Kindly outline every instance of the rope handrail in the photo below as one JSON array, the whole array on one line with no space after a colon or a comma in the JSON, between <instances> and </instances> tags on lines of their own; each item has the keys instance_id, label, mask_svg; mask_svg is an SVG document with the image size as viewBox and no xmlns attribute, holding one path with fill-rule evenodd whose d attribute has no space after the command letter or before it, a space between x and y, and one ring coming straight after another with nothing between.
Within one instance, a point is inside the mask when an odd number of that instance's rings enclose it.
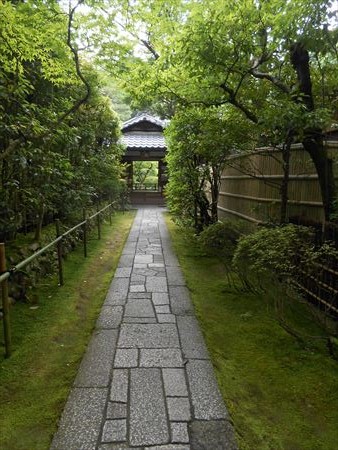
<instances>
[{"instance_id":1,"label":"rope handrail","mask_svg":"<svg viewBox=\"0 0 338 450\"><path fill-rule=\"evenodd\" d=\"M59 236L54 240L41 249L35 252L27 258L0 275L0 285L4 281L8 279L13 273L21 269L50 248L55 245L59 242L65 237L74 231L87 223L87 221L91 220L103 212L107 209L115 204L115 200L91 216L76 225Z\"/></svg>"}]
</instances>

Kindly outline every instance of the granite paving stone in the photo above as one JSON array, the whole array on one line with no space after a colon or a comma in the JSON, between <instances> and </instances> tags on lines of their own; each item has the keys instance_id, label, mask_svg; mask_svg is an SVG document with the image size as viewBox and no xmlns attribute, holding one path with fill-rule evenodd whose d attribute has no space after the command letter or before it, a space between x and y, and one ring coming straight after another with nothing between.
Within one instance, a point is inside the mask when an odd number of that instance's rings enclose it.
<instances>
[{"instance_id":1,"label":"granite paving stone","mask_svg":"<svg viewBox=\"0 0 338 450\"><path fill-rule=\"evenodd\" d=\"M131 285L130 288L130 292L133 293L133 292L136 293L141 293L146 291L145 286L142 284L138 284L136 285Z\"/></svg>"},{"instance_id":2,"label":"granite paving stone","mask_svg":"<svg viewBox=\"0 0 338 450\"><path fill-rule=\"evenodd\" d=\"M169 445L157 446L145 447L145 450L194 450L188 445L183 445L171 444ZM218 449L216 450L221 450L222 449ZM217 449L213 449L215 450Z\"/></svg>"},{"instance_id":3,"label":"granite paving stone","mask_svg":"<svg viewBox=\"0 0 338 450\"><path fill-rule=\"evenodd\" d=\"M191 316L177 316L177 324L184 356L186 358L208 359L209 357L205 343L197 321L195 317Z\"/></svg>"},{"instance_id":4,"label":"granite paving stone","mask_svg":"<svg viewBox=\"0 0 338 450\"><path fill-rule=\"evenodd\" d=\"M159 323L176 323L176 316L172 314L157 314L157 318Z\"/></svg>"},{"instance_id":5,"label":"granite paving stone","mask_svg":"<svg viewBox=\"0 0 338 450\"><path fill-rule=\"evenodd\" d=\"M169 417L171 421L188 421L191 419L190 404L188 397L168 397L167 400L168 409Z\"/></svg>"},{"instance_id":6,"label":"granite paving stone","mask_svg":"<svg viewBox=\"0 0 338 450\"><path fill-rule=\"evenodd\" d=\"M126 441L127 427L126 419L117 419L115 420L107 420L104 425L103 429L102 438L102 442L106 443L109 442L115 442Z\"/></svg>"},{"instance_id":7,"label":"granite paving stone","mask_svg":"<svg viewBox=\"0 0 338 450\"><path fill-rule=\"evenodd\" d=\"M121 255L118 265L118 268L129 268L133 266L134 256L132 255Z\"/></svg>"},{"instance_id":8,"label":"granite paving stone","mask_svg":"<svg viewBox=\"0 0 338 450\"><path fill-rule=\"evenodd\" d=\"M119 443L116 444L110 443L106 444L99 445L98 450L143 450L143 448L137 447L131 447L127 444Z\"/></svg>"},{"instance_id":9,"label":"granite paving stone","mask_svg":"<svg viewBox=\"0 0 338 450\"><path fill-rule=\"evenodd\" d=\"M152 277L148 276L150 277L146 277L146 288L147 292L167 292L168 290L166 277Z\"/></svg>"},{"instance_id":10,"label":"granite paving stone","mask_svg":"<svg viewBox=\"0 0 338 450\"><path fill-rule=\"evenodd\" d=\"M159 322L155 317L125 317L123 321L125 323L130 323L147 324L153 324Z\"/></svg>"},{"instance_id":11,"label":"granite paving stone","mask_svg":"<svg viewBox=\"0 0 338 450\"><path fill-rule=\"evenodd\" d=\"M120 334L118 342L118 347L133 348L171 348L180 346L178 336L177 329L174 324L123 324L121 326Z\"/></svg>"},{"instance_id":12,"label":"granite paving stone","mask_svg":"<svg viewBox=\"0 0 338 450\"><path fill-rule=\"evenodd\" d=\"M132 275L150 276L155 276L157 272L155 270L146 268L135 268L132 273Z\"/></svg>"},{"instance_id":13,"label":"granite paving stone","mask_svg":"<svg viewBox=\"0 0 338 450\"><path fill-rule=\"evenodd\" d=\"M194 418L204 420L220 419L229 418L215 378L211 362L206 360L190 360L186 366L188 379L194 411Z\"/></svg>"},{"instance_id":14,"label":"granite paving stone","mask_svg":"<svg viewBox=\"0 0 338 450\"><path fill-rule=\"evenodd\" d=\"M133 275L130 279L131 284L144 284L146 279L146 277L142 275Z\"/></svg>"},{"instance_id":15,"label":"granite paving stone","mask_svg":"<svg viewBox=\"0 0 338 450\"><path fill-rule=\"evenodd\" d=\"M130 444L133 445L143 446L168 443L170 438L169 433L165 401L162 387L161 370L154 368L141 368L139 369L131 369L130 406Z\"/></svg>"},{"instance_id":16,"label":"granite paving stone","mask_svg":"<svg viewBox=\"0 0 338 450\"><path fill-rule=\"evenodd\" d=\"M110 399L113 402L122 402L126 403L128 399L128 393L129 377L127 369L114 369L113 374L112 382L111 386Z\"/></svg>"},{"instance_id":17,"label":"granite paving stone","mask_svg":"<svg viewBox=\"0 0 338 450\"><path fill-rule=\"evenodd\" d=\"M137 263L139 264L134 264L133 268L135 269L133 270L140 269L147 269L148 265L145 263Z\"/></svg>"},{"instance_id":18,"label":"granite paving stone","mask_svg":"<svg viewBox=\"0 0 338 450\"><path fill-rule=\"evenodd\" d=\"M169 305L156 305L155 308L157 314L170 314L170 309Z\"/></svg>"},{"instance_id":19,"label":"granite paving stone","mask_svg":"<svg viewBox=\"0 0 338 450\"><path fill-rule=\"evenodd\" d=\"M152 296L152 300L155 306L156 305L165 305L169 304L169 297L168 293L153 293Z\"/></svg>"},{"instance_id":20,"label":"granite paving stone","mask_svg":"<svg viewBox=\"0 0 338 450\"><path fill-rule=\"evenodd\" d=\"M109 384L112 364L114 357L116 347L117 335L117 330L97 330L93 335L81 364L76 378L74 384L77 387L107 387Z\"/></svg>"},{"instance_id":21,"label":"granite paving stone","mask_svg":"<svg viewBox=\"0 0 338 450\"><path fill-rule=\"evenodd\" d=\"M129 278L131 275L132 267L126 267L120 268L118 267L115 272L115 278Z\"/></svg>"},{"instance_id":22,"label":"granite paving stone","mask_svg":"<svg viewBox=\"0 0 338 450\"><path fill-rule=\"evenodd\" d=\"M107 419L119 419L126 418L127 416L127 404L125 403L121 403L113 402L109 401L107 407L107 411L106 415Z\"/></svg>"},{"instance_id":23,"label":"granite paving stone","mask_svg":"<svg viewBox=\"0 0 338 450\"><path fill-rule=\"evenodd\" d=\"M169 291L171 307L173 313L179 315L193 314L194 312L193 306L190 298L188 289L184 286L169 286Z\"/></svg>"},{"instance_id":24,"label":"granite paving stone","mask_svg":"<svg viewBox=\"0 0 338 450\"><path fill-rule=\"evenodd\" d=\"M162 255L154 255L154 263L164 263L164 259Z\"/></svg>"},{"instance_id":25,"label":"granite paving stone","mask_svg":"<svg viewBox=\"0 0 338 450\"><path fill-rule=\"evenodd\" d=\"M58 430L54 436L50 450L95 450L97 441L101 428L101 424L107 397L107 389L97 388L76 388L71 391L61 418Z\"/></svg>"},{"instance_id":26,"label":"granite paving stone","mask_svg":"<svg viewBox=\"0 0 338 450\"><path fill-rule=\"evenodd\" d=\"M128 299L150 299L152 298L152 294L150 293L143 292L139 293L129 293L128 295Z\"/></svg>"},{"instance_id":27,"label":"granite paving stone","mask_svg":"<svg viewBox=\"0 0 338 450\"><path fill-rule=\"evenodd\" d=\"M111 284L106 298L104 304L105 306L112 305L124 305L127 297L129 285L129 278L114 278Z\"/></svg>"},{"instance_id":28,"label":"granite paving stone","mask_svg":"<svg viewBox=\"0 0 338 450\"><path fill-rule=\"evenodd\" d=\"M103 306L96 324L96 328L109 329L111 329L118 328L121 323L122 319L123 311L123 307L121 306Z\"/></svg>"},{"instance_id":29,"label":"granite paving stone","mask_svg":"<svg viewBox=\"0 0 338 450\"><path fill-rule=\"evenodd\" d=\"M188 424L189 423L183 422L172 422L171 425L171 441L174 443L189 443Z\"/></svg>"},{"instance_id":30,"label":"granite paving stone","mask_svg":"<svg viewBox=\"0 0 338 450\"><path fill-rule=\"evenodd\" d=\"M114 363L114 367L117 368L122 368L137 367L138 365L138 349L124 348L117 348Z\"/></svg>"},{"instance_id":31,"label":"granite paving stone","mask_svg":"<svg viewBox=\"0 0 338 450\"><path fill-rule=\"evenodd\" d=\"M177 397L184 396L182 397L188 396L188 391L186 383L185 374L185 369L177 369L167 368L162 370L164 382L165 392L166 396Z\"/></svg>"},{"instance_id":32,"label":"granite paving stone","mask_svg":"<svg viewBox=\"0 0 338 450\"><path fill-rule=\"evenodd\" d=\"M134 262L135 260L135 264L148 264L153 262L153 256L151 255L146 255L136 254L135 257Z\"/></svg>"},{"instance_id":33,"label":"granite paving stone","mask_svg":"<svg viewBox=\"0 0 338 450\"><path fill-rule=\"evenodd\" d=\"M140 349L140 367L162 367L164 368L169 367L183 367L183 361L182 357L181 350L177 348L170 348L162 349L155 348L151 349Z\"/></svg>"},{"instance_id":34,"label":"granite paving stone","mask_svg":"<svg viewBox=\"0 0 338 450\"><path fill-rule=\"evenodd\" d=\"M182 286L186 285L185 281L182 274L181 269L178 267L167 267L166 271L167 275L168 283L169 286L178 286L182 285Z\"/></svg>"},{"instance_id":35,"label":"granite paving stone","mask_svg":"<svg viewBox=\"0 0 338 450\"><path fill-rule=\"evenodd\" d=\"M152 303L150 299L131 299L133 300L128 300L128 301L125 308L125 316L134 317L155 317Z\"/></svg>"}]
</instances>

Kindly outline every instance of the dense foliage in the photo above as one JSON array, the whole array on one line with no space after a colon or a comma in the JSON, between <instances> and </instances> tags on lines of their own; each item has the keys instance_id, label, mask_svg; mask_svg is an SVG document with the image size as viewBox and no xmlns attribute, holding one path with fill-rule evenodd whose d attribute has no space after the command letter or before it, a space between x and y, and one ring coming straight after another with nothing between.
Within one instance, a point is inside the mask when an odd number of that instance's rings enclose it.
<instances>
[{"instance_id":1,"label":"dense foliage","mask_svg":"<svg viewBox=\"0 0 338 450\"><path fill-rule=\"evenodd\" d=\"M192 225L198 230L202 230L204 226L217 222L218 218L217 205L218 200L221 174L230 152L245 150L251 146L254 132L238 114L230 114L227 108L213 108L205 109L197 107L184 108L176 113L166 131L169 150L167 160L170 177L166 192L168 203L172 213L179 221Z\"/></svg>"},{"instance_id":2,"label":"dense foliage","mask_svg":"<svg viewBox=\"0 0 338 450\"><path fill-rule=\"evenodd\" d=\"M143 52L139 51L132 58L124 60L121 70L127 88L138 105L150 105L158 111L169 116L180 114L182 109L189 111L193 105L202 110L206 118L213 114L213 109L226 107L231 115L238 113L242 119L235 127L240 128L244 120L255 125L260 137L258 142L266 144L285 144L285 153L289 151L290 144L295 141L302 142L305 149L310 155L318 175L326 220L333 216L336 192L332 163L323 144L323 133L337 118L337 34L335 4L327 0L267 1L246 0L225 2L221 0L193 1L173 0L169 1L157 0L148 1L140 0L133 3L133 8L121 9L123 26L132 39L143 45ZM210 138L216 139L223 127L221 122L217 133ZM190 144L190 139L179 136L183 143ZM286 185L283 198L287 199ZM284 155L286 167L288 157ZM285 175L287 185L287 169Z\"/></svg>"},{"instance_id":3,"label":"dense foliage","mask_svg":"<svg viewBox=\"0 0 338 450\"><path fill-rule=\"evenodd\" d=\"M2 239L12 239L19 229L35 227L38 240L43 221L56 216L64 218L70 215L95 201L112 198L122 188L120 183L121 169L120 161L121 150L117 143L119 132L119 119L111 108L109 100L100 94L100 81L96 72L89 63L81 60L74 30L76 26L76 6L66 14L56 1L46 2L39 1L15 2L1 2L0 17L0 116L0 204L1 208L0 233Z\"/></svg>"}]
</instances>

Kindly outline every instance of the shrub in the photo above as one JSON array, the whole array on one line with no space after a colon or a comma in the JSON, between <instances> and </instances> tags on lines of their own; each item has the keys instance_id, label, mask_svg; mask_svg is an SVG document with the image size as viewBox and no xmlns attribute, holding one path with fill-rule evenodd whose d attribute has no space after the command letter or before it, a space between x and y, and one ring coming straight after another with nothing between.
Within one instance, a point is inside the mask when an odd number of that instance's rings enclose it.
<instances>
[{"instance_id":1,"label":"shrub","mask_svg":"<svg viewBox=\"0 0 338 450\"><path fill-rule=\"evenodd\" d=\"M240 275L246 279L252 277L258 279L266 276L277 275L279 280L294 276L298 272L298 268L309 264L314 255L314 247L313 242L314 234L311 228L289 224L284 226L279 226L272 228L262 228L247 236L242 237L239 241L233 257L233 264Z\"/></svg>"},{"instance_id":2,"label":"shrub","mask_svg":"<svg viewBox=\"0 0 338 450\"><path fill-rule=\"evenodd\" d=\"M215 255L224 258L229 262L231 262L238 240L242 234L241 227L236 223L226 219L225 221L216 223L209 226L202 231L198 238L198 242L207 255Z\"/></svg>"}]
</instances>

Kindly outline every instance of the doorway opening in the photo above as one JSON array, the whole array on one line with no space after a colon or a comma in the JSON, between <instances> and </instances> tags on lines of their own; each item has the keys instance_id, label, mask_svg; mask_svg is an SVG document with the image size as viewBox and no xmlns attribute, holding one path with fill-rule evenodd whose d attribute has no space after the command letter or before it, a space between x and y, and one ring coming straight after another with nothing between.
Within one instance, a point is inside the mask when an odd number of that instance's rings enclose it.
<instances>
[{"instance_id":1,"label":"doorway opening","mask_svg":"<svg viewBox=\"0 0 338 450\"><path fill-rule=\"evenodd\" d=\"M159 161L133 161L133 191L159 191Z\"/></svg>"}]
</instances>

